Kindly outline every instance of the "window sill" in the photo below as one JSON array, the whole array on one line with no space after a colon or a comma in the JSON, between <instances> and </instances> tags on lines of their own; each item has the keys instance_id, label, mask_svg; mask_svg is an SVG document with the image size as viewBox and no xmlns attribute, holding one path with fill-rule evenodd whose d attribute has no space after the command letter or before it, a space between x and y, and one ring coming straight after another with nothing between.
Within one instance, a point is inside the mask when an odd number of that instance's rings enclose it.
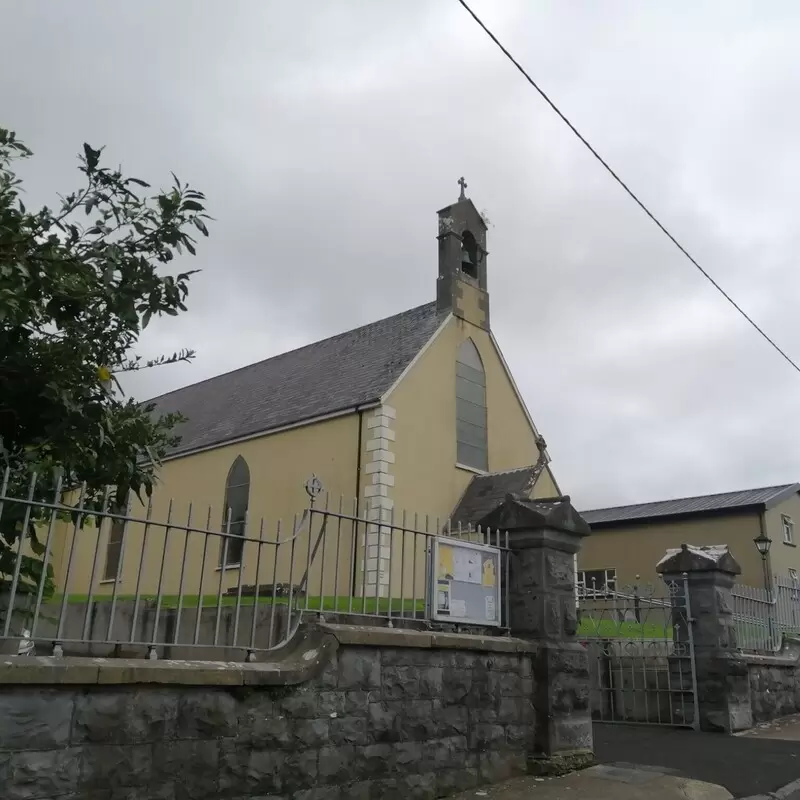
<instances>
[{"instance_id":1,"label":"window sill","mask_svg":"<svg viewBox=\"0 0 800 800\"><path fill-rule=\"evenodd\" d=\"M793 547L797 547L797 545L796 543L784 540L783 543L786 546Z\"/></svg>"},{"instance_id":2,"label":"window sill","mask_svg":"<svg viewBox=\"0 0 800 800\"><path fill-rule=\"evenodd\" d=\"M216 571L239 570L242 566L239 562L234 564L226 564L224 568L220 565L215 568L215 572Z\"/></svg>"},{"instance_id":3,"label":"window sill","mask_svg":"<svg viewBox=\"0 0 800 800\"><path fill-rule=\"evenodd\" d=\"M457 462L455 465L457 469L459 469L470 472L474 474L481 475L485 475L489 474L488 470L484 470L465 465Z\"/></svg>"},{"instance_id":4,"label":"window sill","mask_svg":"<svg viewBox=\"0 0 800 800\"><path fill-rule=\"evenodd\" d=\"M117 578L110 578L108 579L103 579L99 581L99 585L109 585L117 583L118 582L122 582Z\"/></svg>"}]
</instances>

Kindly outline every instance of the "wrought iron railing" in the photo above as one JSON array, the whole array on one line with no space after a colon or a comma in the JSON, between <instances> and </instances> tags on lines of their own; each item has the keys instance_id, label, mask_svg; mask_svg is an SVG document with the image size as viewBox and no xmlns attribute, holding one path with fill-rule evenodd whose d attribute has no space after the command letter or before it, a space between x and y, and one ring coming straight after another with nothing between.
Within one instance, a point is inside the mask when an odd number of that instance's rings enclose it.
<instances>
[{"instance_id":1,"label":"wrought iron railing","mask_svg":"<svg viewBox=\"0 0 800 800\"><path fill-rule=\"evenodd\" d=\"M800 586L796 580L774 576L770 588L761 588L740 584L733 587L733 613L738 647L743 650L773 652L780 650L783 642L784 635L800 635Z\"/></svg>"},{"instance_id":2,"label":"wrought iron railing","mask_svg":"<svg viewBox=\"0 0 800 800\"><path fill-rule=\"evenodd\" d=\"M577 620L577 637L588 652L590 685L590 708L594 719L599 722L651 724L687 727L697 727L699 718L693 623L687 579L685 575L655 587L636 584L618 589L616 585L591 585L578 587Z\"/></svg>"},{"instance_id":3,"label":"wrought iron railing","mask_svg":"<svg viewBox=\"0 0 800 800\"><path fill-rule=\"evenodd\" d=\"M663 586L660 593L653 585L634 584L618 588L615 583L610 585L592 582L577 587L578 629L578 638L615 638L622 637L634 640L651 640L672 639L673 596L677 590L671 586ZM683 583L674 585L682 589Z\"/></svg>"},{"instance_id":4,"label":"wrought iron railing","mask_svg":"<svg viewBox=\"0 0 800 800\"><path fill-rule=\"evenodd\" d=\"M199 518L191 503L179 517L178 504L172 501L156 508L151 499L137 514L130 508L112 510L110 490L90 504L86 487L77 487L67 499L59 481L43 499L33 475L25 492L10 491L8 471L0 489L0 533L11 518L25 530L36 530L38 546L27 535L16 538L0 557L0 644L6 651L63 654L128 655L132 657L257 659L258 654L285 646L305 615L344 615L343 619L379 619L392 626L399 620L442 621L434 606L432 556L435 541L457 541L493 554L499 567L496 629L502 631L508 617L508 535L490 530L456 528L421 515L383 511L377 520L372 512L360 513L355 504L346 511L343 499L332 502L315 479L306 483L309 505L289 523L231 519L230 511L221 525L214 527L212 508Z\"/></svg>"}]
</instances>

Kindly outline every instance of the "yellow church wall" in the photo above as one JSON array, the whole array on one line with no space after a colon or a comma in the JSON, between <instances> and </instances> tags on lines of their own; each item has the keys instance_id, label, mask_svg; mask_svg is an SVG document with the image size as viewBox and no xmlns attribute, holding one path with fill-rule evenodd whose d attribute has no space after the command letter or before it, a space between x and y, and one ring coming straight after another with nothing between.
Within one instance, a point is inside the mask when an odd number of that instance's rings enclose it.
<instances>
[{"instance_id":1,"label":"yellow church wall","mask_svg":"<svg viewBox=\"0 0 800 800\"><path fill-rule=\"evenodd\" d=\"M552 473L548 465L539 477L530 495L535 499L548 499L558 496L560 493Z\"/></svg>"},{"instance_id":2,"label":"yellow church wall","mask_svg":"<svg viewBox=\"0 0 800 800\"><path fill-rule=\"evenodd\" d=\"M481 326L485 324L486 316L486 312L481 305L481 301L485 298L485 293L480 289L465 280L459 281L459 297L457 301L459 317L476 326Z\"/></svg>"},{"instance_id":3,"label":"yellow church wall","mask_svg":"<svg viewBox=\"0 0 800 800\"><path fill-rule=\"evenodd\" d=\"M223 505L227 474L235 458L241 454L250 468L250 487L247 530L242 561L242 584L272 583L275 573L279 582L299 583L307 567L309 538L307 523L295 539L293 567L291 538L295 514L300 518L309 501L303 485L315 473L329 494L330 507L338 509L340 495L350 513L356 492L357 451L359 417L356 413L166 461L159 470L159 481L152 498L151 525L146 525L147 506L134 499L130 515L140 521L127 526L122 570L117 583L119 595L130 596L137 592L137 577L141 571L140 593L155 596L160 582L165 595L177 595L181 587L181 570L184 563L183 594L200 594L209 595L223 591L238 586L240 569L219 570L222 537L185 531L191 502L191 528L223 531ZM111 594L115 581L101 581L110 524L87 525L76 534L68 593L87 594L94 565L94 594ZM329 593L336 582L344 587L350 579L347 561L339 559L338 581L335 575L337 538L341 554L350 548L350 529L345 525L328 532L313 561L309 583L312 589L323 579ZM73 536L72 526L62 525L53 553L58 590L63 592ZM322 519L312 517L312 545L315 541ZM281 545L275 558L279 519ZM258 576L256 570L260 538L262 542ZM165 534L168 518L177 526ZM318 508L324 507L324 495L317 499Z\"/></svg>"},{"instance_id":4,"label":"yellow church wall","mask_svg":"<svg viewBox=\"0 0 800 800\"><path fill-rule=\"evenodd\" d=\"M456 465L456 449L455 365L459 345L470 337L480 353L486 376L488 456L488 471L501 471L534 464L538 457L536 438L488 332L453 316L385 401L395 409L393 452L393 484L388 494L393 504L394 518L400 525L405 511L406 525L433 532L443 526L477 470ZM417 587L425 586L425 537L406 535L405 545L395 533L391 555L391 595L411 598L414 573L409 570L409 561L415 561ZM546 469L536 486L535 497L554 496L557 492L551 473ZM407 560L400 557L404 546ZM416 558L412 556L416 538Z\"/></svg>"},{"instance_id":5,"label":"yellow church wall","mask_svg":"<svg viewBox=\"0 0 800 800\"><path fill-rule=\"evenodd\" d=\"M145 524L146 506L134 500L130 513L135 520L126 529L123 565L117 581L102 581L110 524L83 527L72 546L72 527L65 524L53 543L53 563L60 592L64 591L70 551L73 557L67 593L80 595L112 593L116 584L118 596L155 595L160 587L163 595L213 595L237 587L240 569L219 570L221 537L184 531L191 502L191 528L222 530L224 490L229 468L240 454L250 467L249 517L241 571L242 584L300 583L308 563L309 536L307 524L296 535L293 559L290 539L294 517L309 506L303 483L315 473L329 493L329 508L351 514L358 496L358 513L372 522L360 524L355 539L351 522L331 518L322 544L312 559L309 583L311 593L350 595L355 561L355 595L398 597L401 591L410 600L415 578L418 600L425 594L425 536L406 535L404 546L396 533L387 542L385 526L393 513L396 525L411 527L433 531L443 525L476 471L456 465L455 363L459 345L470 337L480 353L486 376L489 471L499 471L531 465L539 458L535 436L488 331L452 316L380 407L165 461L153 496L150 526ZM532 492L535 497L551 497L559 492L548 467ZM322 519L313 517L311 543L315 546ZM274 555L278 519L282 521L280 550ZM263 518L261 557L256 543ZM165 534L168 516L174 526ZM390 573L392 584L383 582Z\"/></svg>"},{"instance_id":6,"label":"yellow church wall","mask_svg":"<svg viewBox=\"0 0 800 800\"><path fill-rule=\"evenodd\" d=\"M538 457L535 434L531 428L488 332L453 316L444 328L385 401L396 409L394 452L396 459L394 467L395 484L391 492L396 511L403 509L429 516L432 527L437 517L444 523L476 471L456 465L455 365L458 348L465 339L471 338L480 353L486 376L488 451L488 471L500 471L534 464ZM542 487L546 494L556 493L553 487Z\"/></svg>"}]
</instances>

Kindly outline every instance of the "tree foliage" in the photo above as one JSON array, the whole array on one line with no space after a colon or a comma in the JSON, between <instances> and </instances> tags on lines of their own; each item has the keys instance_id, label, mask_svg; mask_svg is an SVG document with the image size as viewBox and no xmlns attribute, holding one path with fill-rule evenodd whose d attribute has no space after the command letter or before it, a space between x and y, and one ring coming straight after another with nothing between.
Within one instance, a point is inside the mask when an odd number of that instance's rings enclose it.
<instances>
[{"instance_id":1,"label":"tree foliage","mask_svg":"<svg viewBox=\"0 0 800 800\"><path fill-rule=\"evenodd\" d=\"M56 208L26 209L21 180L15 172L16 162L33 154L11 131L0 129L0 467L10 468L9 494L51 503L58 480L67 488L87 484L85 507L95 510L111 486L111 506L123 504L129 492L151 494L157 465L169 448L177 443L172 429L179 420L175 414L154 418L152 409L124 396L116 378L120 373L192 359L194 352L186 350L147 361L134 354L139 335L153 317L183 313L192 270L175 274L173 261L185 251L194 256L197 233L208 236L204 195L175 178L168 189L153 193L146 182L101 165L102 151L85 144L79 159L83 188L62 197ZM7 502L0 518L0 582L12 571L18 538L29 534L34 552L42 552L36 533L36 513L26 522L23 504ZM41 560L24 558L22 582L37 582L41 573ZM29 482L31 472L40 476L32 490Z\"/></svg>"}]
</instances>

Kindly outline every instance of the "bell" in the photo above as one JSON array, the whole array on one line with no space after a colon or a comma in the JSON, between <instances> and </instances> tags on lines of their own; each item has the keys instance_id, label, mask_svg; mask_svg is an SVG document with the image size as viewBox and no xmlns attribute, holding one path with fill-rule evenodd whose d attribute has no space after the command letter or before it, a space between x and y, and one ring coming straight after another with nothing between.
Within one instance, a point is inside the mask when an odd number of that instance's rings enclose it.
<instances>
[{"instance_id":1,"label":"bell","mask_svg":"<svg viewBox=\"0 0 800 800\"><path fill-rule=\"evenodd\" d=\"M467 264L471 266L475 265L470 257L469 253L466 249L462 249L462 264Z\"/></svg>"}]
</instances>

